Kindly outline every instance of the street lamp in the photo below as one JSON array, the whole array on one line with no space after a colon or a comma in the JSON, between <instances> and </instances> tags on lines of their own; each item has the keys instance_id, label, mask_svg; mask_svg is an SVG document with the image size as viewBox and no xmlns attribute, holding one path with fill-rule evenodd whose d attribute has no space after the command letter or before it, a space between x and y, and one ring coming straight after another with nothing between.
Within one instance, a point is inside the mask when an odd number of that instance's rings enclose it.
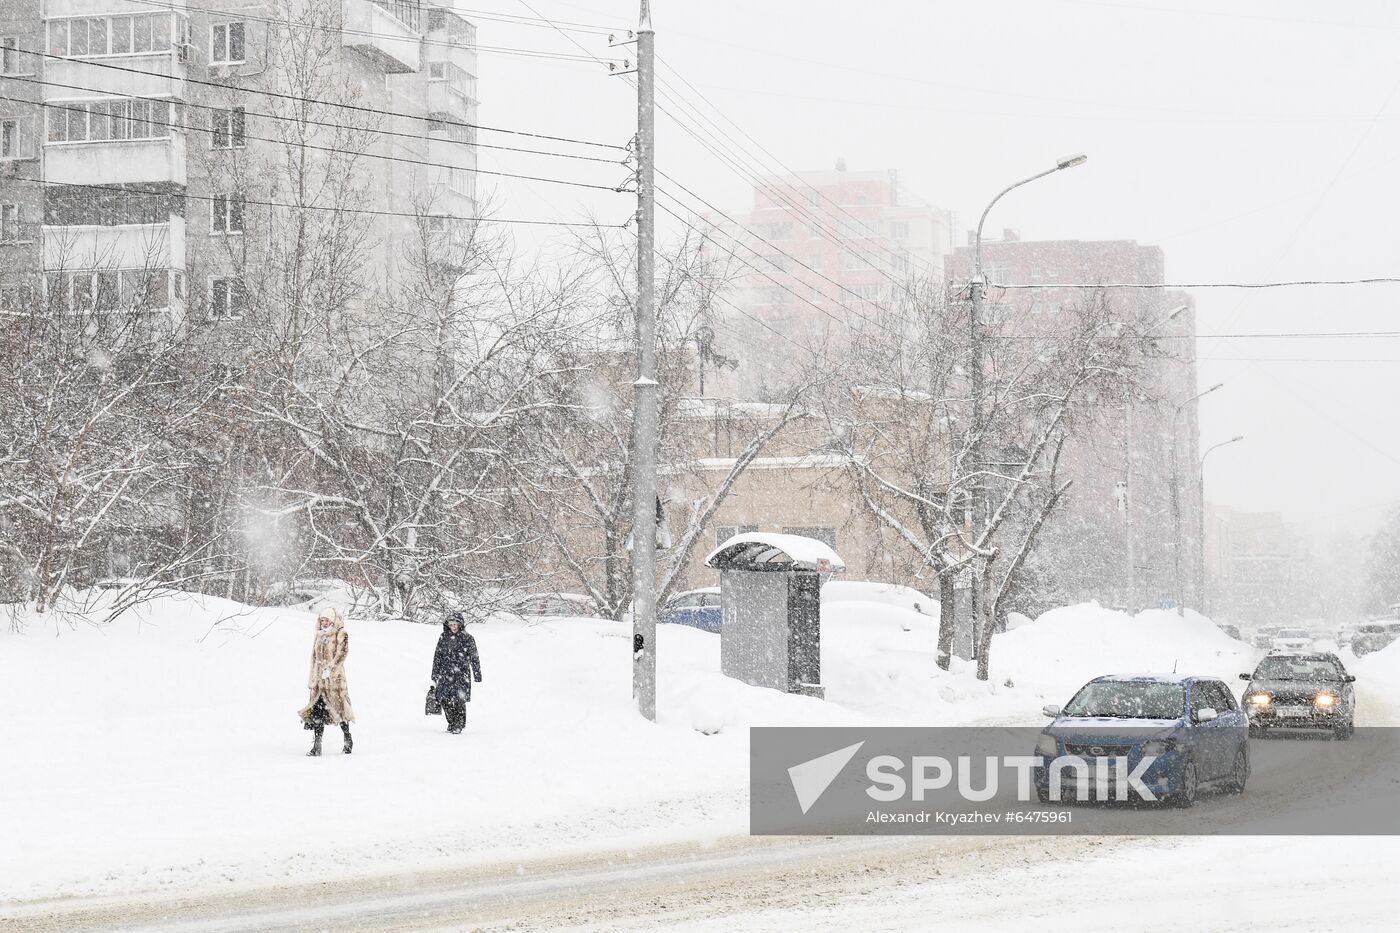
<instances>
[{"instance_id":1,"label":"street lamp","mask_svg":"<svg viewBox=\"0 0 1400 933\"><path fill-rule=\"evenodd\" d=\"M1125 544L1124 553L1126 564L1126 591L1125 610L1131 614L1136 609L1136 579L1135 532L1133 514L1132 479L1134 459L1133 444L1134 402L1135 394L1131 386L1125 409L1124 444L1124 479L1122 483L1121 511L1123 515ZM1141 336L1146 338L1188 309L1189 305L1183 304L1173 308L1144 331Z\"/></svg>"},{"instance_id":2,"label":"street lamp","mask_svg":"<svg viewBox=\"0 0 1400 933\"><path fill-rule=\"evenodd\" d=\"M1202 614L1208 614L1207 594L1204 551L1204 465L1209 454L1220 448L1242 441L1245 438L1241 435L1211 446L1201 455L1198 467L1198 487L1201 491L1201 506L1198 518L1197 565L1196 569L1197 591L1200 596L1201 610Z\"/></svg>"},{"instance_id":3,"label":"street lamp","mask_svg":"<svg viewBox=\"0 0 1400 933\"><path fill-rule=\"evenodd\" d=\"M1001 198L1013 190L1049 175L1085 163L1087 155L1080 153L1060 158L1054 166L1021 180L1003 189L988 204L980 216L974 240L973 273L970 284L971 310L969 326L970 378L972 392L971 435L967 449L967 461L975 472L981 469L980 447L982 443L984 378L982 363L982 307L986 285L982 261L982 231L988 214ZM981 516L984 511L979 482L973 489L973 515Z\"/></svg>"},{"instance_id":4,"label":"street lamp","mask_svg":"<svg viewBox=\"0 0 1400 933\"><path fill-rule=\"evenodd\" d=\"M1184 587L1182 573L1182 520L1180 498L1178 453L1179 425L1180 416L1189 404L1223 387L1223 383L1218 383L1176 405L1172 423L1171 461L1171 499L1174 528L1173 548L1175 597L1178 616L1184 616Z\"/></svg>"}]
</instances>

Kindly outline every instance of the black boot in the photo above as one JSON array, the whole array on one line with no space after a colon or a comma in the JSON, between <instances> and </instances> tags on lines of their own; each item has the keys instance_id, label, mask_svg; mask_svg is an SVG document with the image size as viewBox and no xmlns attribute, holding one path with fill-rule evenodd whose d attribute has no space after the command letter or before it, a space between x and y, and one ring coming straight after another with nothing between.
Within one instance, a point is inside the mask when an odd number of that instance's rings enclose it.
<instances>
[{"instance_id":1,"label":"black boot","mask_svg":"<svg viewBox=\"0 0 1400 933\"><path fill-rule=\"evenodd\" d=\"M349 723L342 723L341 726L344 737L343 754L351 754L353 747L353 741L350 730Z\"/></svg>"},{"instance_id":2,"label":"black boot","mask_svg":"<svg viewBox=\"0 0 1400 933\"><path fill-rule=\"evenodd\" d=\"M313 757L319 757L322 753L322 749L323 727L318 725L314 729L314 733L313 746L306 756Z\"/></svg>"}]
</instances>

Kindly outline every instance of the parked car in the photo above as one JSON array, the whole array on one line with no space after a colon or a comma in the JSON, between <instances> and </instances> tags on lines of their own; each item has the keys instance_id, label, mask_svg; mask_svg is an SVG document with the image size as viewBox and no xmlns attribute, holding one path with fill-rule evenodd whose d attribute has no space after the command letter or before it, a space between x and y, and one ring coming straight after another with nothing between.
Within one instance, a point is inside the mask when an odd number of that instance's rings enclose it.
<instances>
[{"instance_id":1,"label":"parked car","mask_svg":"<svg viewBox=\"0 0 1400 933\"><path fill-rule=\"evenodd\" d=\"M598 613L591 598L580 594L549 592L517 596L507 602L505 612L526 621L534 621L550 618L596 617Z\"/></svg>"},{"instance_id":2,"label":"parked car","mask_svg":"<svg viewBox=\"0 0 1400 933\"><path fill-rule=\"evenodd\" d=\"M682 592L672 597L658 616L658 623L687 625L707 632L720 633L722 619L720 590L717 586Z\"/></svg>"},{"instance_id":3,"label":"parked car","mask_svg":"<svg viewBox=\"0 0 1400 933\"><path fill-rule=\"evenodd\" d=\"M1252 638L1252 644L1255 648L1268 649L1272 647L1272 643L1273 635L1285 626L1281 624L1265 624L1257 627L1254 632Z\"/></svg>"},{"instance_id":4,"label":"parked car","mask_svg":"<svg viewBox=\"0 0 1400 933\"><path fill-rule=\"evenodd\" d=\"M1308 630L1301 628L1281 628L1273 635L1270 648L1275 651L1303 651L1312 648L1314 639L1313 635Z\"/></svg>"},{"instance_id":5,"label":"parked car","mask_svg":"<svg viewBox=\"0 0 1400 933\"><path fill-rule=\"evenodd\" d=\"M1243 792L1249 774L1248 721L1223 680L1197 676L1114 676L1099 677L1082 687L1064 707L1046 706L1043 713L1054 718L1041 734L1036 751L1042 759L1066 756L1085 758L1093 772L1096 759L1126 757L1128 768L1135 770L1145 755L1155 758L1142 774L1142 780L1155 797L1191 807L1200 790L1214 786L1235 793ZM1050 798L1048 771L1042 766L1035 769L1036 790L1043 803Z\"/></svg>"},{"instance_id":6,"label":"parked car","mask_svg":"<svg viewBox=\"0 0 1400 933\"><path fill-rule=\"evenodd\" d=\"M1360 657L1387 647L1400 637L1400 620L1376 620L1358 626L1351 640L1351 649L1356 656Z\"/></svg>"},{"instance_id":7,"label":"parked car","mask_svg":"<svg viewBox=\"0 0 1400 933\"><path fill-rule=\"evenodd\" d=\"M1271 654L1260 661L1252 674L1242 673L1239 678L1248 682L1243 697L1251 735L1260 736L1270 729L1290 729L1330 730L1337 739L1349 738L1354 730L1355 696L1354 688L1355 676L1348 673L1339 658L1330 652Z\"/></svg>"}]
</instances>

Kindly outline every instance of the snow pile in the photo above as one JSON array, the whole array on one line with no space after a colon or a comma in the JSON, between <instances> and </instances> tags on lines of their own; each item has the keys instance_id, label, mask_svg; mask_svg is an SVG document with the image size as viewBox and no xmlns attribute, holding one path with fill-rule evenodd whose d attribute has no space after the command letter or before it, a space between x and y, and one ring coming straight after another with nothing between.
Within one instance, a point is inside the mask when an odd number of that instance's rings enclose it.
<instances>
[{"instance_id":1,"label":"snow pile","mask_svg":"<svg viewBox=\"0 0 1400 933\"><path fill-rule=\"evenodd\" d=\"M1086 681L1105 674L1169 674L1217 676L1231 684L1240 672L1252 670L1258 653L1228 636L1204 616L1188 610L1182 618L1167 610L1148 610L1135 616L1089 604L1051 610L1034 621L993 637L990 676L995 683L1013 682L1016 687L1035 690L1049 702L1062 704Z\"/></svg>"},{"instance_id":2,"label":"snow pile","mask_svg":"<svg viewBox=\"0 0 1400 933\"><path fill-rule=\"evenodd\" d=\"M1359 680L1380 684L1400 684L1400 640L1379 651L1368 654L1358 658L1349 651L1342 655L1343 661L1349 672L1355 674Z\"/></svg>"},{"instance_id":3,"label":"snow pile","mask_svg":"<svg viewBox=\"0 0 1400 933\"><path fill-rule=\"evenodd\" d=\"M894 584L863 581L832 580L823 585L821 592L821 600L824 606L831 603L854 601L894 606L936 618L939 614L938 598L921 592L910 587Z\"/></svg>"},{"instance_id":4,"label":"snow pile","mask_svg":"<svg viewBox=\"0 0 1400 933\"><path fill-rule=\"evenodd\" d=\"M169 594L127 611L110 625L69 628L35 618L26 636L0 631L0 697L6 744L0 775L9 806L0 840L1 899L291 881L733 834L747 831L748 726L770 725L1037 723L1045 694L1058 703L1090 676L1125 669L1217 672L1249 669L1240 648L1203 619L1151 612L1134 619L1090 606L1056 611L995 640L992 682L977 682L967 661L943 672L936 665L937 619L904 606L899 588L853 588L870 599L834 599L823 605L823 701L744 685L720 674L720 637L681 625L658 630L659 722L641 720L631 700L631 627L608 620L563 618L527 625L494 621L471 627L481 651L484 681L469 706L466 735L448 736L442 718L422 715L438 626L399 621L351 621L348 677L356 714L354 755L342 756L336 729L328 730L325 758L305 758L310 742L294 713L304 704L314 617L295 608L252 608L211 597Z\"/></svg>"}]
</instances>

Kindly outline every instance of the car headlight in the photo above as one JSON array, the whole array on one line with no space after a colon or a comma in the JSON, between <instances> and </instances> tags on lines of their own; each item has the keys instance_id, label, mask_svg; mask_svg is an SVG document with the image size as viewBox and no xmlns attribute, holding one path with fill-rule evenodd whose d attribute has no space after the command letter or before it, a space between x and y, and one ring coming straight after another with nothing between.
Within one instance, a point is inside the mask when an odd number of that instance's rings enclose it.
<instances>
[{"instance_id":1,"label":"car headlight","mask_svg":"<svg viewBox=\"0 0 1400 933\"><path fill-rule=\"evenodd\" d=\"M1048 758L1055 758L1058 754L1058 746L1056 738L1052 735L1048 734L1042 734L1039 738L1037 744L1037 753L1042 756Z\"/></svg>"},{"instance_id":2,"label":"car headlight","mask_svg":"<svg viewBox=\"0 0 1400 933\"><path fill-rule=\"evenodd\" d=\"M1160 757L1174 748L1174 741L1169 740L1152 740L1144 743L1142 747L1142 755L1147 756Z\"/></svg>"},{"instance_id":3,"label":"car headlight","mask_svg":"<svg viewBox=\"0 0 1400 933\"><path fill-rule=\"evenodd\" d=\"M1270 694L1263 692L1257 692L1249 695L1247 699L1250 704L1255 707L1262 708L1270 706L1272 702L1272 698Z\"/></svg>"},{"instance_id":4,"label":"car headlight","mask_svg":"<svg viewBox=\"0 0 1400 933\"><path fill-rule=\"evenodd\" d=\"M1338 701L1338 697L1334 694L1323 692L1317 694L1314 699L1314 703L1318 708L1325 709L1333 708Z\"/></svg>"}]
</instances>

